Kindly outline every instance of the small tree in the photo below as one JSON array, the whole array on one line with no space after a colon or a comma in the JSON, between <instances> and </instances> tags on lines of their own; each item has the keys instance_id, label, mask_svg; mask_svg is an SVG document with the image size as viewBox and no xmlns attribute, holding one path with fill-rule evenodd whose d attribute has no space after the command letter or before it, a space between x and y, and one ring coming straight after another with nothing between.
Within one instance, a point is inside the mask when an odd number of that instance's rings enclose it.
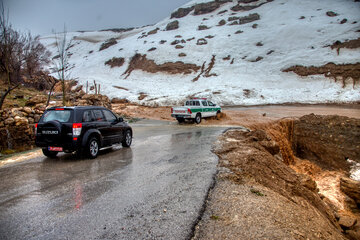
<instances>
[{"instance_id":1,"label":"small tree","mask_svg":"<svg viewBox=\"0 0 360 240\"><path fill-rule=\"evenodd\" d=\"M6 87L0 96L0 110L2 107L5 99L10 92L18 87L22 81L22 77L25 73L24 69L28 69L29 74L30 76L41 69L41 65L47 62L50 54L40 42L37 36L34 40L30 34L22 34L17 31L13 30L8 18L8 12L6 15L3 3L1 1L0 8L0 77L4 77Z\"/></svg>"},{"instance_id":2,"label":"small tree","mask_svg":"<svg viewBox=\"0 0 360 240\"><path fill-rule=\"evenodd\" d=\"M62 99L64 107L66 104L66 95L65 80L68 80L70 77L70 73L71 67L69 63L69 58L70 54L69 50L71 46L71 39L69 42L67 39L67 33L65 25L64 28L64 32L59 36L56 32L55 35L57 50L58 55L55 57L54 61L54 65L55 65L53 69L58 75L58 79L61 81L62 91L63 98Z\"/></svg>"},{"instance_id":3,"label":"small tree","mask_svg":"<svg viewBox=\"0 0 360 240\"><path fill-rule=\"evenodd\" d=\"M24 57L25 65L24 67L26 71L30 78L32 78L34 74L35 74L42 70L42 65L50 63L49 58L51 54L45 47L44 45L40 43L39 38L41 37L37 36L34 38L32 37L30 33L29 33L27 37L27 43L24 49Z\"/></svg>"},{"instance_id":4,"label":"small tree","mask_svg":"<svg viewBox=\"0 0 360 240\"><path fill-rule=\"evenodd\" d=\"M22 55L23 40L27 40L17 32L12 29L11 25L8 20L8 13L6 14L4 9L3 2L1 2L0 9L0 68L1 74L5 76L7 88L1 93L0 104L0 109L2 109L3 104L7 95L13 90L17 88L20 84L20 73L23 60Z\"/></svg>"}]
</instances>

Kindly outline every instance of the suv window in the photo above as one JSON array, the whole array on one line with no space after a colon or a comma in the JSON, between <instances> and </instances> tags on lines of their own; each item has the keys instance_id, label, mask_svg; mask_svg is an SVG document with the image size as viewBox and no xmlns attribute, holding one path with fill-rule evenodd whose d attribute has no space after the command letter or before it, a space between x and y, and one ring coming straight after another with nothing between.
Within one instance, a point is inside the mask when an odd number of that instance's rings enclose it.
<instances>
[{"instance_id":1,"label":"suv window","mask_svg":"<svg viewBox=\"0 0 360 240\"><path fill-rule=\"evenodd\" d=\"M200 102L198 101L194 102L196 103L196 106L200 106Z\"/></svg>"},{"instance_id":2,"label":"suv window","mask_svg":"<svg viewBox=\"0 0 360 240\"><path fill-rule=\"evenodd\" d=\"M56 120L63 123L64 122L69 122L70 120L71 114L71 110L50 110L45 113L43 118L43 122L46 122Z\"/></svg>"},{"instance_id":3,"label":"suv window","mask_svg":"<svg viewBox=\"0 0 360 240\"><path fill-rule=\"evenodd\" d=\"M206 101L202 101L202 105L204 106L208 106Z\"/></svg>"},{"instance_id":4,"label":"suv window","mask_svg":"<svg viewBox=\"0 0 360 240\"><path fill-rule=\"evenodd\" d=\"M93 112L95 119L95 121L105 121L104 117L101 110L94 110L91 112Z\"/></svg>"},{"instance_id":5,"label":"suv window","mask_svg":"<svg viewBox=\"0 0 360 240\"><path fill-rule=\"evenodd\" d=\"M112 122L116 121L116 117L113 113L108 110L103 110L104 116L105 114L105 118L108 122Z\"/></svg>"},{"instance_id":6,"label":"suv window","mask_svg":"<svg viewBox=\"0 0 360 240\"><path fill-rule=\"evenodd\" d=\"M216 106L216 105L209 101L208 100L208 105L211 106Z\"/></svg>"},{"instance_id":7,"label":"suv window","mask_svg":"<svg viewBox=\"0 0 360 240\"><path fill-rule=\"evenodd\" d=\"M94 121L94 118L92 113L89 109L87 112L86 110L83 114L82 122L89 122Z\"/></svg>"}]
</instances>

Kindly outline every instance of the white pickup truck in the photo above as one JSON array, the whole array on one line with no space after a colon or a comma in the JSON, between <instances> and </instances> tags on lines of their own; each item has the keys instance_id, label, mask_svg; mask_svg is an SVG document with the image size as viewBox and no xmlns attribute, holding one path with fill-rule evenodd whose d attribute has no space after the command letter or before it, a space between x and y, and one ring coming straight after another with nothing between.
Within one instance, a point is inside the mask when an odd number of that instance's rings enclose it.
<instances>
[{"instance_id":1,"label":"white pickup truck","mask_svg":"<svg viewBox=\"0 0 360 240\"><path fill-rule=\"evenodd\" d=\"M183 107L175 107L171 109L171 116L177 119L178 122L181 123L185 121L187 119L191 119L195 121L195 123L199 124L200 123L202 118L215 116L219 117L219 115L221 111L221 107L209 101L205 98L192 98L194 99L190 99L185 102Z\"/></svg>"}]
</instances>

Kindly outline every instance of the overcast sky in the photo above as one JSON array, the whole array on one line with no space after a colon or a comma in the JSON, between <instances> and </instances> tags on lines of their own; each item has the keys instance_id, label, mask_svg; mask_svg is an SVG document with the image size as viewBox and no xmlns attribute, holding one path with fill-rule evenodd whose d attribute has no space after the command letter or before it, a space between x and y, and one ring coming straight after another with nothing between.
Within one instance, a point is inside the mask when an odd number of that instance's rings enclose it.
<instances>
[{"instance_id":1,"label":"overcast sky","mask_svg":"<svg viewBox=\"0 0 360 240\"><path fill-rule=\"evenodd\" d=\"M24 31L30 30L33 35L42 35L51 34L53 29L58 32L63 30L64 22L68 31L87 30L98 30L112 28L116 28L137 27L156 23L170 15L172 11L190 0L0 0L4 2L5 8L9 10L10 21L14 29Z\"/></svg>"}]
</instances>

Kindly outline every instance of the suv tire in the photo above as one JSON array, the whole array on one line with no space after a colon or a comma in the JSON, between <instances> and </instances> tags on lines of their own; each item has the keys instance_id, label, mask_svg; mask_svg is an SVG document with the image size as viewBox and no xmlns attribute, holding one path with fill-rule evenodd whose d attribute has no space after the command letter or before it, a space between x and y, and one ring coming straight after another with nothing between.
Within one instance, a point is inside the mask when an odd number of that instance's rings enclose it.
<instances>
[{"instance_id":1,"label":"suv tire","mask_svg":"<svg viewBox=\"0 0 360 240\"><path fill-rule=\"evenodd\" d=\"M200 124L201 122L201 114L198 113L195 118L194 120L196 124Z\"/></svg>"},{"instance_id":2,"label":"suv tire","mask_svg":"<svg viewBox=\"0 0 360 240\"><path fill-rule=\"evenodd\" d=\"M57 156L58 152L54 151L50 151L46 149L42 149L43 154L47 157L51 158L55 158Z\"/></svg>"},{"instance_id":3,"label":"suv tire","mask_svg":"<svg viewBox=\"0 0 360 240\"><path fill-rule=\"evenodd\" d=\"M86 148L87 154L89 158L93 159L97 157L99 152L99 142L97 138L95 137L91 137L86 146Z\"/></svg>"},{"instance_id":4,"label":"suv tire","mask_svg":"<svg viewBox=\"0 0 360 240\"><path fill-rule=\"evenodd\" d=\"M125 134L125 137L123 141L122 142L122 146L125 147L130 147L130 146L132 142L132 135L130 130L127 130Z\"/></svg>"}]
</instances>

